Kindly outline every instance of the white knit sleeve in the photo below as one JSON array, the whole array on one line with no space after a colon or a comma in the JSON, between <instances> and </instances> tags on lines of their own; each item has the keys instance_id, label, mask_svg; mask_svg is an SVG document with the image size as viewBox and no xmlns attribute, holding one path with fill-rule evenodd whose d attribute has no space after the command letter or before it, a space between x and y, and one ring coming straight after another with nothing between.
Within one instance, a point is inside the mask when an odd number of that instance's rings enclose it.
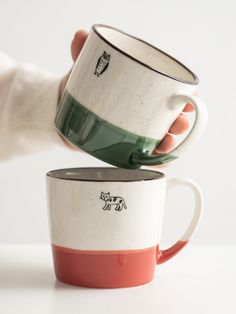
<instances>
[{"instance_id":1,"label":"white knit sleeve","mask_svg":"<svg viewBox=\"0 0 236 314\"><path fill-rule=\"evenodd\" d=\"M56 78L49 72L41 70L34 66L27 64L17 65L7 56L0 52L0 159L5 159L21 154L30 153L46 149L58 145L64 145L62 140L54 126L54 120L58 103L59 87L61 79Z\"/></svg>"}]
</instances>

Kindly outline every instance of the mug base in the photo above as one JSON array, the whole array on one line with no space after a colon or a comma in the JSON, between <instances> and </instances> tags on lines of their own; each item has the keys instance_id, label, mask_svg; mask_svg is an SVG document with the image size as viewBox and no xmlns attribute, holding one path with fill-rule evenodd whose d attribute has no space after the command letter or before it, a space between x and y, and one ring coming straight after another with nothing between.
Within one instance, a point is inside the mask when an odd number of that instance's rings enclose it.
<instances>
[{"instance_id":1,"label":"mug base","mask_svg":"<svg viewBox=\"0 0 236 314\"><path fill-rule=\"evenodd\" d=\"M156 258L158 250L158 246L145 249L137 250L102 251L91 251L77 250L58 246L52 244L52 249L55 274L57 279L62 282L71 285L95 288L119 288L132 287L146 284L153 280L156 263Z\"/></svg>"}]
</instances>

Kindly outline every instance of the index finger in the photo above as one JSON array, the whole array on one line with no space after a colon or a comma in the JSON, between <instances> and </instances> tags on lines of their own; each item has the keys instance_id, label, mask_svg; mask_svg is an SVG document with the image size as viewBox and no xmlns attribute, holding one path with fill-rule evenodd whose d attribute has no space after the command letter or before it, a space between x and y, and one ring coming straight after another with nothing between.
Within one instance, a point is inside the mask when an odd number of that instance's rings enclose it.
<instances>
[{"instance_id":1,"label":"index finger","mask_svg":"<svg viewBox=\"0 0 236 314\"><path fill-rule=\"evenodd\" d=\"M195 110L194 106L190 103L186 104L186 105L183 110L183 112L191 112L195 111Z\"/></svg>"}]
</instances>

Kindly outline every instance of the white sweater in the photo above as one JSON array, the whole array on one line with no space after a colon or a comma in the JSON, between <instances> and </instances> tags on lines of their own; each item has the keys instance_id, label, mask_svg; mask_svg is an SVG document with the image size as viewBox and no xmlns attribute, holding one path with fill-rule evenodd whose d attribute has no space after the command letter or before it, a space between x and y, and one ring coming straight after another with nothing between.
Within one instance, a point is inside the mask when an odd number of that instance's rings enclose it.
<instances>
[{"instance_id":1,"label":"white sweater","mask_svg":"<svg viewBox=\"0 0 236 314\"><path fill-rule=\"evenodd\" d=\"M7 159L16 155L34 152L58 145L64 145L54 126L54 119L58 103L58 99L60 80L49 73L41 70L34 66L27 64L18 65L10 58L0 51L0 160Z\"/></svg>"}]
</instances>

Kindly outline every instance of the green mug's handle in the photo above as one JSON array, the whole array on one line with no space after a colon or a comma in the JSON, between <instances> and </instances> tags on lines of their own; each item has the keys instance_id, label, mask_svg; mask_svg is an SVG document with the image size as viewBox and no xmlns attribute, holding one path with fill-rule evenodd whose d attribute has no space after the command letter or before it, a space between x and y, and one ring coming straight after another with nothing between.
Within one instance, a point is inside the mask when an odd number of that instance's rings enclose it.
<instances>
[{"instance_id":1,"label":"green mug's handle","mask_svg":"<svg viewBox=\"0 0 236 314\"><path fill-rule=\"evenodd\" d=\"M190 103L194 106L196 114L194 123L192 128L189 133L186 137L178 146L168 153L164 154L156 155L150 155L148 151L144 151L141 149L136 151L133 155L131 161L139 165L156 165L166 163L176 159L177 158L182 155L184 151L195 143L199 139L203 132L205 128L207 121L208 113L205 105L202 100L198 97L194 95L190 95L183 93L176 95L172 97L170 104L171 109L175 110L181 106L186 103Z\"/></svg>"}]
</instances>

